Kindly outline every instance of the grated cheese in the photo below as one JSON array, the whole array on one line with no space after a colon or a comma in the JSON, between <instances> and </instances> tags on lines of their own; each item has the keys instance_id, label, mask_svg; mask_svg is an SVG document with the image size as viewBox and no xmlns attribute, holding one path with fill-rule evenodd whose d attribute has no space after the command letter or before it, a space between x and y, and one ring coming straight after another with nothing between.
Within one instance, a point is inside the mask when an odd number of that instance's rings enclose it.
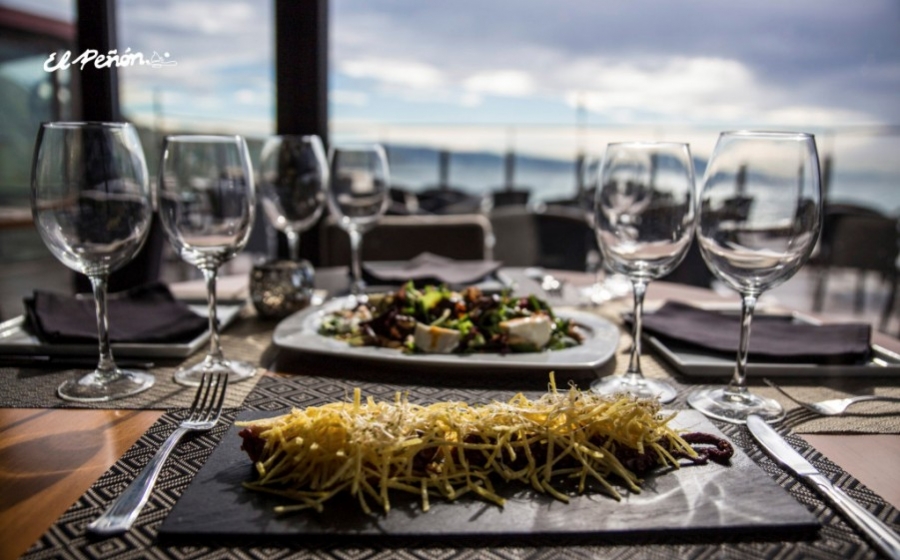
<instances>
[{"instance_id":1,"label":"grated cheese","mask_svg":"<svg viewBox=\"0 0 900 560\"><path fill-rule=\"evenodd\" d=\"M668 424L672 417L662 415L657 400L641 400L629 396L605 397L573 388L559 393L551 373L550 391L535 401L518 394L508 401L471 406L463 402L442 402L424 406L411 403L399 393L393 403L376 402L369 396L364 403L359 389L354 390L352 401L294 410L284 416L237 424L251 427L265 445L255 468L259 479L244 484L247 488L288 497L298 503L275 508L280 513L310 508L321 512L328 499L345 490L357 498L363 511L370 514L369 500L386 512L391 511L390 489L419 495L424 512L428 510L433 496L454 500L470 492L502 507L505 501L495 490L491 480L518 481L567 503L569 498L558 482L568 479L576 481L579 494L585 491L591 481L618 501L621 497L608 479L617 476L632 492L640 492L641 479L618 461L614 452L622 446L641 453L654 450L661 466L679 467L678 462L665 448L676 449L696 458L696 453Z\"/></svg>"}]
</instances>

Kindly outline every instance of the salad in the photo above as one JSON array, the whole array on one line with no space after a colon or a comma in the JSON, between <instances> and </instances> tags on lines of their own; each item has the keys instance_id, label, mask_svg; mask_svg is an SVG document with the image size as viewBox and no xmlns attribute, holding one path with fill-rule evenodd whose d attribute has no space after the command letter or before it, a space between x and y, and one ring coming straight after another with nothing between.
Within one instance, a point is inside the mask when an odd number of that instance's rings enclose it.
<instances>
[{"instance_id":1,"label":"salad","mask_svg":"<svg viewBox=\"0 0 900 560\"><path fill-rule=\"evenodd\" d=\"M375 346L401 349L413 353L536 352L546 350L559 350L579 345L583 339L572 320L557 317L546 302L534 296L514 297L507 293L487 295L474 286L458 292L443 286L427 286L418 290L411 281L395 292L369 296L368 300L352 309L342 309L326 315L320 323L319 334L344 340L354 346Z\"/></svg>"}]
</instances>

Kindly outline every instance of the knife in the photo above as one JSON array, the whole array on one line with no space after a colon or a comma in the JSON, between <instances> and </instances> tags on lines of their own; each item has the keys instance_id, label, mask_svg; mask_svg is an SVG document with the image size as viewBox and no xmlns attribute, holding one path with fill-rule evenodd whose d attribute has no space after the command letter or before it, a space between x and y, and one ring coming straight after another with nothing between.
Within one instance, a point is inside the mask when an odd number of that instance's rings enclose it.
<instances>
[{"instance_id":1,"label":"knife","mask_svg":"<svg viewBox=\"0 0 900 560\"><path fill-rule=\"evenodd\" d=\"M900 537L888 526L856 502L840 489L835 486L810 463L797 452L770 426L760 416L750 415L746 423L750 432L756 440L777 463L793 473L822 495L853 524L886 556L894 560L900 560Z\"/></svg>"}]
</instances>

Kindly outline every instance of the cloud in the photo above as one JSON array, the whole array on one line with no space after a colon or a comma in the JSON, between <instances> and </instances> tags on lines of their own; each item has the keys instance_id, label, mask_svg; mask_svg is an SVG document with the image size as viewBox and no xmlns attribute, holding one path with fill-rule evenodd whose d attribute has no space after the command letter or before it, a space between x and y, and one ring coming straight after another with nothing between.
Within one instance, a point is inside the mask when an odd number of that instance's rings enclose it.
<instances>
[{"instance_id":1,"label":"cloud","mask_svg":"<svg viewBox=\"0 0 900 560\"><path fill-rule=\"evenodd\" d=\"M462 84L463 88L472 92L504 96L524 96L534 93L535 89L534 81L528 73L520 70L496 70L479 72L464 80Z\"/></svg>"},{"instance_id":2,"label":"cloud","mask_svg":"<svg viewBox=\"0 0 900 560\"><path fill-rule=\"evenodd\" d=\"M369 102L369 96L367 93L359 91L343 90L331 90L329 93L329 99L332 103L351 106L362 107L366 106Z\"/></svg>"},{"instance_id":3,"label":"cloud","mask_svg":"<svg viewBox=\"0 0 900 560\"><path fill-rule=\"evenodd\" d=\"M412 60L389 59L369 57L370 58L352 59L339 62L339 71L353 78L366 78L381 82L389 86L400 86L412 89L435 89L443 85L444 79L441 72L435 67L423 62Z\"/></svg>"},{"instance_id":4,"label":"cloud","mask_svg":"<svg viewBox=\"0 0 900 560\"><path fill-rule=\"evenodd\" d=\"M569 89L565 94L566 102L573 107L581 107L596 114L609 116L613 120L619 122L662 118L671 121L706 120L732 120L760 110L758 101L763 95L751 71L738 61L713 58L689 58L675 56L668 58L655 57L651 60L621 61L605 59L587 59L564 65L553 73L553 82L568 88L575 88L580 84L582 89Z\"/></svg>"}]
</instances>

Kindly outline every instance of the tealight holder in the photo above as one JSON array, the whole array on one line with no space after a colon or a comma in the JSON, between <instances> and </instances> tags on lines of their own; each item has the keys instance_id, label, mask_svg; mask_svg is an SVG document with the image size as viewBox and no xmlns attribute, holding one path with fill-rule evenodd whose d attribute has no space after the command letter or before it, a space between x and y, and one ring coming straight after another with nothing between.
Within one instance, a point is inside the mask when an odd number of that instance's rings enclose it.
<instances>
[{"instance_id":1,"label":"tealight holder","mask_svg":"<svg viewBox=\"0 0 900 560\"><path fill-rule=\"evenodd\" d=\"M258 263L253 266L250 277L250 295L255 308L261 317L269 319L281 319L310 305L314 287L314 267L307 261L274 260Z\"/></svg>"}]
</instances>

